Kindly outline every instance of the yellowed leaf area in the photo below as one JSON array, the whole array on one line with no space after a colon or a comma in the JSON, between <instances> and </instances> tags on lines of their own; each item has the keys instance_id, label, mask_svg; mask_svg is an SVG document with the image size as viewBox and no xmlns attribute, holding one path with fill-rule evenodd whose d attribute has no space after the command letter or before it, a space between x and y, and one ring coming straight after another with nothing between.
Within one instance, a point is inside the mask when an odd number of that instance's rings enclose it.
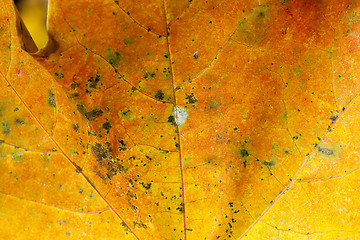
<instances>
[{"instance_id":1,"label":"yellowed leaf area","mask_svg":"<svg viewBox=\"0 0 360 240\"><path fill-rule=\"evenodd\" d=\"M168 1L114 1L108 0L50 1L48 12L48 43L39 52L10 0L1 0L0 25L0 239L194 239L357 239L360 234L360 217L358 209L360 196L358 135L360 131L359 82L359 3L348 1L277 0L273 1Z\"/></svg>"}]
</instances>

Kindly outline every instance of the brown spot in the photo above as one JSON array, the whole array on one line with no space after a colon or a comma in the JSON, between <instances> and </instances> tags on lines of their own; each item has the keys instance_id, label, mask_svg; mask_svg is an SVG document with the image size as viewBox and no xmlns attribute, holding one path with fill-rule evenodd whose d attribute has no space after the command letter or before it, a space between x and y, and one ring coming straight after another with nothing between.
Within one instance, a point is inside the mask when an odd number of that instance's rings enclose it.
<instances>
[{"instance_id":1,"label":"brown spot","mask_svg":"<svg viewBox=\"0 0 360 240\"><path fill-rule=\"evenodd\" d=\"M333 153L333 150L326 148L324 148L318 147L318 151L325 155L333 155L334 151Z\"/></svg>"},{"instance_id":2,"label":"brown spot","mask_svg":"<svg viewBox=\"0 0 360 240\"><path fill-rule=\"evenodd\" d=\"M25 124L25 121L20 119L16 119L15 121L16 123L21 125Z\"/></svg>"},{"instance_id":3,"label":"brown spot","mask_svg":"<svg viewBox=\"0 0 360 240\"><path fill-rule=\"evenodd\" d=\"M72 127L75 132L77 132L79 128L78 124L72 124Z\"/></svg>"},{"instance_id":4,"label":"brown spot","mask_svg":"<svg viewBox=\"0 0 360 240\"><path fill-rule=\"evenodd\" d=\"M48 104L52 107L56 107L55 94L50 90L49 89L48 98Z\"/></svg>"},{"instance_id":5,"label":"brown spot","mask_svg":"<svg viewBox=\"0 0 360 240\"><path fill-rule=\"evenodd\" d=\"M96 108L90 111L87 111L86 107L83 104L79 103L77 104L76 105L78 110L84 117L90 121L94 120L95 119L103 114L103 111L100 109L98 109Z\"/></svg>"},{"instance_id":6,"label":"brown spot","mask_svg":"<svg viewBox=\"0 0 360 240\"><path fill-rule=\"evenodd\" d=\"M275 165L275 163L276 162L272 161L267 162L269 161L265 161L263 162L265 166L269 166L270 167Z\"/></svg>"},{"instance_id":7,"label":"brown spot","mask_svg":"<svg viewBox=\"0 0 360 240\"><path fill-rule=\"evenodd\" d=\"M108 149L104 148L103 147L100 143L95 143L95 145L90 147L93 155L95 158L100 164L101 166L103 163L103 159L110 159L110 153Z\"/></svg>"}]
</instances>

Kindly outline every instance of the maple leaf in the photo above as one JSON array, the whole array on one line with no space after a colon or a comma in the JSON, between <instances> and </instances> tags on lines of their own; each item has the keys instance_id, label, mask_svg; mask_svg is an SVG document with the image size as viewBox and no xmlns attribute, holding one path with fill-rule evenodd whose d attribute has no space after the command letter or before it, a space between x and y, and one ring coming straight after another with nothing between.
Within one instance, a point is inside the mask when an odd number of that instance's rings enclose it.
<instances>
[{"instance_id":1,"label":"maple leaf","mask_svg":"<svg viewBox=\"0 0 360 240\"><path fill-rule=\"evenodd\" d=\"M357 82L358 62L359 3L347 1L243 1L239 2L223 1L50 1L48 20L49 43L38 51L10 0L3 0L0 15L0 118L1 124L0 143L0 237L4 239L240 239L334 239L357 238L360 221L357 209L359 192L357 134L359 130L358 97L360 86Z\"/></svg>"}]
</instances>

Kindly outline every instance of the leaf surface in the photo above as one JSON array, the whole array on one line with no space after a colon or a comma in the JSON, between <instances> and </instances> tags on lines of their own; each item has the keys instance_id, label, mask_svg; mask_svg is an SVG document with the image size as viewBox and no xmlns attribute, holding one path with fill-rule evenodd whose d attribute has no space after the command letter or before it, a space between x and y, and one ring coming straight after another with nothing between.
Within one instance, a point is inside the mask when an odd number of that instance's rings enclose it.
<instances>
[{"instance_id":1,"label":"leaf surface","mask_svg":"<svg viewBox=\"0 0 360 240\"><path fill-rule=\"evenodd\" d=\"M6 238L33 239L40 235L44 239L84 238L89 239L343 239L354 238L359 234L358 191L358 98L360 86L357 82L358 64L359 3L344 1L271 1L262 3L255 1L232 2L228 1L50 1L48 21L49 42L45 48L32 55L37 50L10 0L2 0L3 9L0 13L0 75L1 81L0 118L1 122L0 213L1 235Z\"/></svg>"}]
</instances>

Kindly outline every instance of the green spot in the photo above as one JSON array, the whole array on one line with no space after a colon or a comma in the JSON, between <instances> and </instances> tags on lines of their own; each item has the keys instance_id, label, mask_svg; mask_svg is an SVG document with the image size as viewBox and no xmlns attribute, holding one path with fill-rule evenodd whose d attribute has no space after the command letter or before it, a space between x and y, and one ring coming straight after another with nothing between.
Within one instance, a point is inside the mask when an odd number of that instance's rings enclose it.
<instances>
[{"instance_id":1,"label":"green spot","mask_svg":"<svg viewBox=\"0 0 360 240\"><path fill-rule=\"evenodd\" d=\"M216 101L212 101L210 104L210 109L213 109L217 107L218 103Z\"/></svg>"},{"instance_id":2,"label":"green spot","mask_svg":"<svg viewBox=\"0 0 360 240\"><path fill-rule=\"evenodd\" d=\"M112 52L110 48L107 48L106 53L108 60L109 63L116 68L118 68L119 64L119 63L122 59L122 55L118 52L117 51L113 52Z\"/></svg>"},{"instance_id":3,"label":"green spot","mask_svg":"<svg viewBox=\"0 0 360 240\"><path fill-rule=\"evenodd\" d=\"M153 72L151 73L147 72L146 74L145 72L144 79L153 78L155 77L155 73Z\"/></svg>"},{"instance_id":4,"label":"green spot","mask_svg":"<svg viewBox=\"0 0 360 240\"><path fill-rule=\"evenodd\" d=\"M1 123L2 127L2 131L4 135L6 135L10 133L10 129L9 124L7 121L2 121Z\"/></svg>"},{"instance_id":5,"label":"green spot","mask_svg":"<svg viewBox=\"0 0 360 240\"><path fill-rule=\"evenodd\" d=\"M17 152L15 153L11 153L12 160L16 162L19 162L21 159L23 155L23 153L21 152Z\"/></svg>"},{"instance_id":6,"label":"green spot","mask_svg":"<svg viewBox=\"0 0 360 240\"><path fill-rule=\"evenodd\" d=\"M126 110L120 110L119 113L120 116L125 117L129 119L133 118L132 117L132 114L130 110L128 109Z\"/></svg>"},{"instance_id":7,"label":"green spot","mask_svg":"<svg viewBox=\"0 0 360 240\"><path fill-rule=\"evenodd\" d=\"M271 167L275 165L276 163L273 161L265 161L262 163L266 166Z\"/></svg>"},{"instance_id":8,"label":"green spot","mask_svg":"<svg viewBox=\"0 0 360 240\"><path fill-rule=\"evenodd\" d=\"M69 149L69 153L72 154L80 155L78 151L75 149Z\"/></svg>"},{"instance_id":9,"label":"green spot","mask_svg":"<svg viewBox=\"0 0 360 240\"><path fill-rule=\"evenodd\" d=\"M131 38L125 38L123 41L125 45L129 45L135 43L135 40Z\"/></svg>"},{"instance_id":10,"label":"green spot","mask_svg":"<svg viewBox=\"0 0 360 240\"><path fill-rule=\"evenodd\" d=\"M48 104L52 107L56 107L55 95L50 89L48 92Z\"/></svg>"},{"instance_id":11,"label":"green spot","mask_svg":"<svg viewBox=\"0 0 360 240\"><path fill-rule=\"evenodd\" d=\"M49 153L45 153L41 155L42 160L44 160L46 162L50 162L51 158L51 154Z\"/></svg>"},{"instance_id":12,"label":"green spot","mask_svg":"<svg viewBox=\"0 0 360 240\"><path fill-rule=\"evenodd\" d=\"M73 90L82 84L76 82L72 82L70 86Z\"/></svg>"},{"instance_id":13,"label":"green spot","mask_svg":"<svg viewBox=\"0 0 360 240\"><path fill-rule=\"evenodd\" d=\"M95 119L103 114L103 111L101 109L97 109L97 108L90 110L92 111L87 111L86 107L82 104L81 103L77 103L76 106L78 110L84 117L90 121L94 120Z\"/></svg>"}]
</instances>

